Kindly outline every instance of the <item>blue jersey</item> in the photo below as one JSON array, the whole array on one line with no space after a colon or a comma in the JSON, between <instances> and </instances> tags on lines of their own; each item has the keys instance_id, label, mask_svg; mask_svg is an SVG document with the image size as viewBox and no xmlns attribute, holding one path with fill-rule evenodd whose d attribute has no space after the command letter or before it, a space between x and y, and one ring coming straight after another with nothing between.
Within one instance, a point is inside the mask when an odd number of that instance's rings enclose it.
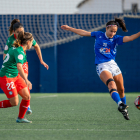
<instances>
[{"instance_id":1,"label":"blue jersey","mask_svg":"<svg viewBox=\"0 0 140 140\"><path fill-rule=\"evenodd\" d=\"M95 64L99 64L102 63L107 62L113 59L114 60L115 60L116 52L116 48L118 45L122 45L123 43L123 37L125 36L115 35L113 38L109 38L105 35L107 34L100 31L93 31L95 32L91 32L91 36L95 38L96 39L95 42Z\"/></svg>"}]
</instances>

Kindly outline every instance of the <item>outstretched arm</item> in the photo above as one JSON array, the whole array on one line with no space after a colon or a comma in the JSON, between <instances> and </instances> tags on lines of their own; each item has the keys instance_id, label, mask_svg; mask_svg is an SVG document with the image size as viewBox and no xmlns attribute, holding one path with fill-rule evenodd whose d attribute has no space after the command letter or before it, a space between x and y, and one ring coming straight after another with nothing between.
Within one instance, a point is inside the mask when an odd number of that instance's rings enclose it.
<instances>
[{"instance_id":1,"label":"outstretched arm","mask_svg":"<svg viewBox=\"0 0 140 140\"><path fill-rule=\"evenodd\" d=\"M46 67L48 71L49 67L44 61L43 62L41 51L39 45L38 46L37 42L35 46L32 47L34 47L39 58L41 64L45 66L43 67Z\"/></svg>"},{"instance_id":2,"label":"outstretched arm","mask_svg":"<svg viewBox=\"0 0 140 140\"><path fill-rule=\"evenodd\" d=\"M134 40L138 38L139 36L140 38L140 32L137 33L130 36L124 36L123 39L124 44L125 42L129 42Z\"/></svg>"},{"instance_id":3,"label":"outstretched arm","mask_svg":"<svg viewBox=\"0 0 140 140\"><path fill-rule=\"evenodd\" d=\"M67 25L62 25L61 28L65 30L70 31L82 36L91 36L91 32L90 32L80 29L73 28Z\"/></svg>"}]
</instances>

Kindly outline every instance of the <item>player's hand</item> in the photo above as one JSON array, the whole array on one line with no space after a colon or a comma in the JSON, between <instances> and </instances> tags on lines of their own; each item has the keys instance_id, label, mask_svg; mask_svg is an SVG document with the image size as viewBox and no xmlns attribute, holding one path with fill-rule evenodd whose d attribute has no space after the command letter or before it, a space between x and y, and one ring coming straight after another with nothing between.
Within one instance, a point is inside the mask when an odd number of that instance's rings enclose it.
<instances>
[{"instance_id":1,"label":"player's hand","mask_svg":"<svg viewBox=\"0 0 140 140\"><path fill-rule=\"evenodd\" d=\"M46 68L47 68L48 71L49 67L44 61L41 61L41 64Z\"/></svg>"},{"instance_id":2,"label":"player's hand","mask_svg":"<svg viewBox=\"0 0 140 140\"><path fill-rule=\"evenodd\" d=\"M62 25L61 28L68 31L70 30L70 27L67 25Z\"/></svg>"},{"instance_id":3,"label":"player's hand","mask_svg":"<svg viewBox=\"0 0 140 140\"><path fill-rule=\"evenodd\" d=\"M26 82L27 86L31 91L32 88L32 83L28 80L24 81Z\"/></svg>"}]
</instances>

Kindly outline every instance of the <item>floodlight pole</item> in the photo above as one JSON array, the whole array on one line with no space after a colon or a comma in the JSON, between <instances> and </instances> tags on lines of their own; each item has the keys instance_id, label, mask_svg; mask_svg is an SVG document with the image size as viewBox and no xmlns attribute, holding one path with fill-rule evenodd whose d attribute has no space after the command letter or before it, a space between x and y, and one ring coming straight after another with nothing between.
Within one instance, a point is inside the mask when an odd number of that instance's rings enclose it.
<instances>
[{"instance_id":1,"label":"floodlight pole","mask_svg":"<svg viewBox=\"0 0 140 140\"><path fill-rule=\"evenodd\" d=\"M55 67L54 65L55 71L54 69L55 74L54 77L55 75L55 80L54 85L55 83L54 88L55 92L57 92L57 14L55 14L54 17L54 63Z\"/></svg>"},{"instance_id":2,"label":"floodlight pole","mask_svg":"<svg viewBox=\"0 0 140 140\"><path fill-rule=\"evenodd\" d=\"M124 4L125 0L122 0L122 12L124 15Z\"/></svg>"}]
</instances>

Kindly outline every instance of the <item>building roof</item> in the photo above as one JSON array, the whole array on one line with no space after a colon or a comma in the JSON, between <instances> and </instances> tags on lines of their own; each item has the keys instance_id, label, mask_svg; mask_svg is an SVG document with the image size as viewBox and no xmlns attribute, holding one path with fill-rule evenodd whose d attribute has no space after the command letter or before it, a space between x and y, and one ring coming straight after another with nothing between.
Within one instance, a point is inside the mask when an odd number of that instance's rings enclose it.
<instances>
[{"instance_id":1,"label":"building roof","mask_svg":"<svg viewBox=\"0 0 140 140\"><path fill-rule=\"evenodd\" d=\"M78 9L77 8L77 4L83 0L23 0L25 1L19 0L1 0L0 7L0 14L72 14L76 13Z\"/></svg>"},{"instance_id":2,"label":"building roof","mask_svg":"<svg viewBox=\"0 0 140 140\"><path fill-rule=\"evenodd\" d=\"M88 1L90 0L82 0L77 6L78 9L80 7Z\"/></svg>"}]
</instances>

